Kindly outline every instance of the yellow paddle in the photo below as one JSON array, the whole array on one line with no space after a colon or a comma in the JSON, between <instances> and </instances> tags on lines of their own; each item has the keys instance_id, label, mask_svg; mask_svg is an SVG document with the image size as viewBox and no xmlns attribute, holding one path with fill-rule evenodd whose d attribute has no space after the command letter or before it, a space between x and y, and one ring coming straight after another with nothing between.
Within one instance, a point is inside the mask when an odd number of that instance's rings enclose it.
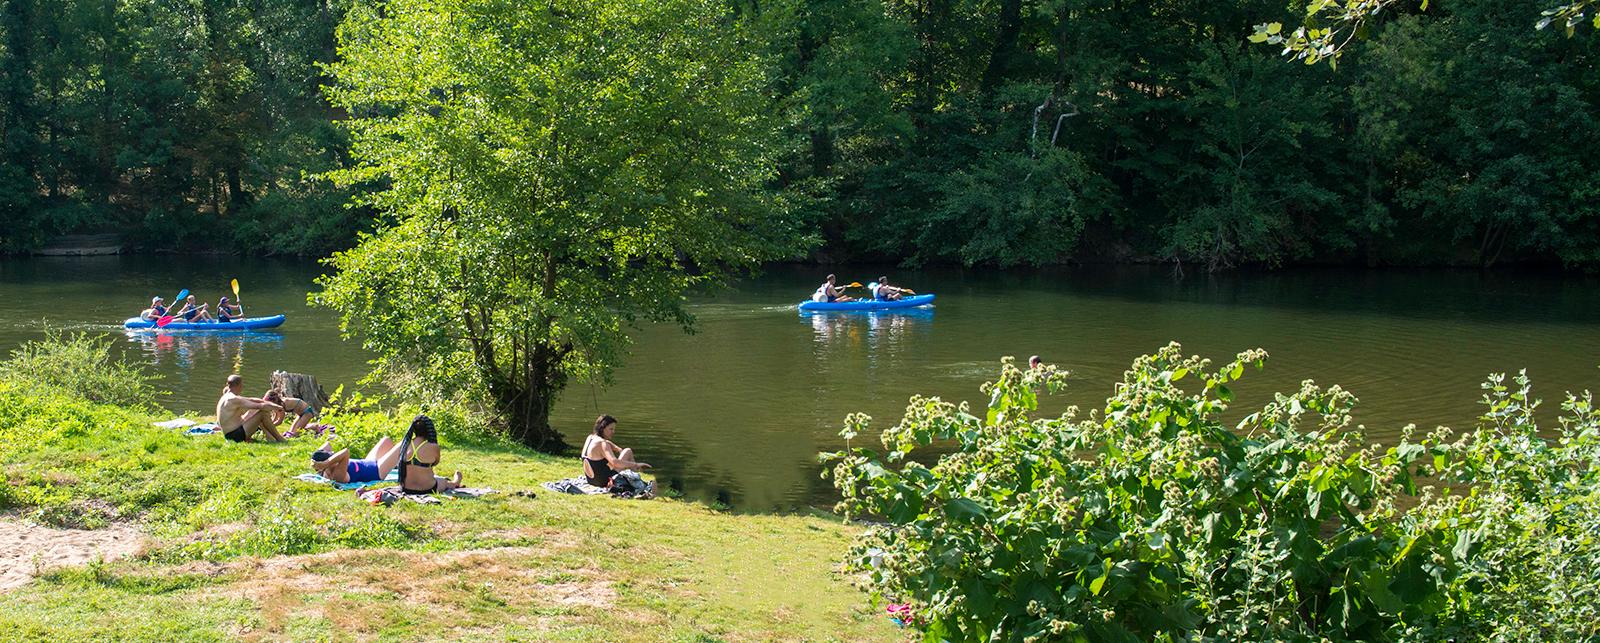
<instances>
[{"instance_id":1,"label":"yellow paddle","mask_svg":"<svg viewBox=\"0 0 1600 643\"><path fill-rule=\"evenodd\" d=\"M240 297L239 281L235 277L230 283L232 291L235 295L234 304L239 309L241 317L243 316L242 305L239 301Z\"/></svg>"}]
</instances>

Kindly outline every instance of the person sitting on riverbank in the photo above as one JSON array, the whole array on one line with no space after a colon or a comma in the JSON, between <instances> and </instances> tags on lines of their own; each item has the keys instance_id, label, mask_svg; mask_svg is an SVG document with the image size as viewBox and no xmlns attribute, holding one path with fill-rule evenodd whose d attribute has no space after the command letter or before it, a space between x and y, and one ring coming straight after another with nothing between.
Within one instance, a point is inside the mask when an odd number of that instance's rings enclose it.
<instances>
[{"instance_id":1,"label":"person sitting on riverbank","mask_svg":"<svg viewBox=\"0 0 1600 643\"><path fill-rule=\"evenodd\" d=\"M399 446L400 460L400 485L403 493L416 495L443 492L462 487L462 474L458 469L451 479L435 475L434 469L442 460L442 454L433 420L425 415L417 415Z\"/></svg>"},{"instance_id":2,"label":"person sitting on riverbank","mask_svg":"<svg viewBox=\"0 0 1600 643\"><path fill-rule=\"evenodd\" d=\"M816 291L813 296L813 301L822 302L848 302L856 300L852 297L843 295L839 289L835 287L836 280L836 276L830 273L824 282Z\"/></svg>"},{"instance_id":3,"label":"person sitting on riverbank","mask_svg":"<svg viewBox=\"0 0 1600 643\"><path fill-rule=\"evenodd\" d=\"M242 377L236 373L228 377L226 385L216 407L217 423L227 439L237 442L247 442L255 433L264 433L274 441L283 442L284 438L276 431L276 425L271 419L273 411L283 411L282 407L264 399L244 397L240 393L242 389Z\"/></svg>"},{"instance_id":4,"label":"person sitting on riverbank","mask_svg":"<svg viewBox=\"0 0 1600 643\"><path fill-rule=\"evenodd\" d=\"M400 446L385 436L379 438L363 459L352 459L348 448L334 452L329 442L323 443L311 456L313 470L323 477L338 483L365 482L383 481L399 462Z\"/></svg>"},{"instance_id":5,"label":"person sitting on riverbank","mask_svg":"<svg viewBox=\"0 0 1600 643\"><path fill-rule=\"evenodd\" d=\"M161 317L166 315L167 308L164 304L163 298L159 296L154 296L151 301L150 307L141 312L140 318L147 321L156 321Z\"/></svg>"},{"instance_id":6,"label":"person sitting on riverbank","mask_svg":"<svg viewBox=\"0 0 1600 643\"><path fill-rule=\"evenodd\" d=\"M262 399L281 406L281 411L274 412L272 420L274 425L280 425L288 414L293 414L295 418L290 427L283 433L287 436L297 435L309 426L311 421L320 418L320 413L307 401L297 398L286 396L274 388L263 395Z\"/></svg>"},{"instance_id":7,"label":"person sitting on riverbank","mask_svg":"<svg viewBox=\"0 0 1600 643\"><path fill-rule=\"evenodd\" d=\"M897 301L902 299L905 294L916 294L910 289L897 287L890 284L886 276L880 276L874 291L874 297L879 300L884 301Z\"/></svg>"},{"instance_id":8,"label":"person sitting on riverbank","mask_svg":"<svg viewBox=\"0 0 1600 643\"><path fill-rule=\"evenodd\" d=\"M195 296L191 295L186 298L183 307L173 316L182 318L187 322L198 322L211 321L212 317L207 309L207 304L201 303L196 305Z\"/></svg>"},{"instance_id":9,"label":"person sitting on riverbank","mask_svg":"<svg viewBox=\"0 0 1600 643\"><path fill-rule=\"evenodd\" d=\"M223 296L218 303L217 312L217 321L220 323L228 323L243 318L242 307L234 303L230 303L228 296Z\"/></svg>"},{"instance_id":10,"label":"person sitting on riverbank","mask_svg":"<svg viewBox=\"0 0 1600 643\"><path fill-rule=\"evenodd\" d=\"M608 487L618 472L628 470L641 471L652 466L650 464L636 461L632 448L621 449L613 441L618 420L609 415L603 415L596 419L592 435L588 436L581 452L584 474L589 484L599 487Z\"/></svg>"}]
</instances>

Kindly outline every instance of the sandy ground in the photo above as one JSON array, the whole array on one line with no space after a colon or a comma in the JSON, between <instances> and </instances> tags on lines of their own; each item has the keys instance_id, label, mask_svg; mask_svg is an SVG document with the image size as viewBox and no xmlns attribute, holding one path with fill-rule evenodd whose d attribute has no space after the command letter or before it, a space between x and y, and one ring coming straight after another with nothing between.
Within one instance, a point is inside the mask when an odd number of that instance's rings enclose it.
<instances>
[{"instance_id":1,"label":"sandy ground","mask_svg":"<svg viewBox=\"0 0 1600 643\"><path fill-rule=\"evenodd\" d=\"M64 530L35 525L17 519L0 517L0 593L30 582L36 573L59 567L85 564L98 557L108 560L124 557L137 553L144 543L144 537L134 525L113 523L107 528L95 530Z\"/></svg>"}]
</instances>

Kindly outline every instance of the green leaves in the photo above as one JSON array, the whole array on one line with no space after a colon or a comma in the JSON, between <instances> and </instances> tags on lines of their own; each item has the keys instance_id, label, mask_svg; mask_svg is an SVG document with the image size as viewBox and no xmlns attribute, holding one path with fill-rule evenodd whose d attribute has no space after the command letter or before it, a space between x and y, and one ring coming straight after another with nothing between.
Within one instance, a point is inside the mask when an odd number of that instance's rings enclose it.
<instances>
[{"instance_id":1,"label":"green leaves","mask_svg":"<svg viewBox=\"0 0 1600 643\"><path fill-rule=\"evenodd\" d=\"M428 395L464 395L493 403L516 437L547 449L560 443L546 421L552 399L572 377L604 382L626 348L629 326L642 320L691 326L683 294L794 251L803 240L765 189L773 124L766 116L759 61L744 52L738 27L728 24L723 5L709 0L571 0L533 4L495 0L399 0L355 9L340 33L342 59L328 68L338 82L328 90L335 104L349 112L354 161L342 177L381 181L385 187L365 200L393 222L332 260L316 300L340 311L344 332L359 337L379 355L379 372L419 372Z\"/></svg>"},{"instance_id":2,"label":"green leaves","mask_svg":"<svg viewBox=\"0 0 1600 643\"><path fill-rule=\"evenodd\" d=\"M1502 565L1553 564L1571 554L1600 564L1600 539L1572 540L1581 518L1600 526L1600 512L1567 512L1563 507L1600 505L1600 474L1592 464L1600 444L1600 415L1589 397L1569 399L1571 447L1547 448L1531 430L1533 397L1525 378L1489 380L1485 419L1496 428L1447 444L1440 435L1379 450L1347 430L1354 397L1337 386L1322 388L1309 381L1249 414L1236 434L1220 423L1221 400L1233 399L1226 386L1266 354L1251 350L1215 371L1174 344L1136 360L1102 410L1090 419L1034 419L1013 411L1034 407L1037 382L1017 377L1010 367L985 391L997 413L966 434L931 467L862 452L838 457L834 477L847 512L882 516L889 524L866 533L857 551L882 551L895 565L870 568L873 592L917 605L925 633L993 633L996 639L1043 631L1039 623L1084 622L1089 638L1271 640L1371 640L1396 632L1444 631L1470 621L1485 631L1536 621L1580 639L1595 626L1581 618L1553 627L1521 607L1530 577L1563 588L1580 587L1565 578L1600 579L1600 566L1580 572L1497 575ZM884 442L899 445L911 435L948 434L966 415L956 406L917 396ZM1451 476L1452 488L1421 493L1410 470L1431 463ZM1188 392L1175 385L1188 372L1215 372L1203 390ZM1548 614L1575 614L1585 609L1545 604ZM1527 620L1500 620L1497 610L1523 614Z\"/></svg>"}]
</instances>

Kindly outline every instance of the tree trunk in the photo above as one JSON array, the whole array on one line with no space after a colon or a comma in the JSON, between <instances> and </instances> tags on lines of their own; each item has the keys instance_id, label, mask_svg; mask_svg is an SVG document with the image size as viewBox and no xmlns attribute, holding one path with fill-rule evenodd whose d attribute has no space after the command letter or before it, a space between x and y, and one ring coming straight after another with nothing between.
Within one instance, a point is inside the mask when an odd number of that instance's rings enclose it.
<instances>
[{"instance_id":1,"label":"tree trunk","mask_svg":"<svg viewBox=\"0 0 1600 643\"><path fill-rule=\"evenodd\" d=\"M330 402L329 396L319 384L314 376L275 370L271 377L271 388L289 397L293 397L306 401L314 407L319 409L327 407Z\"/></svg>"},{"instance_id":2,"label":"tree trunk","mask_svg":"<svg viewBox=\"0 0 1600 643\"><path fill-rule=\"evenodd\" d=\"M1003 78L1010 65L1014 49L1020 33L1021 19L1021 0L1002 0L1001 10L996 38L987 67L983 74L980 87L981 93L986 96L991 95Z\"/></svg>"},{"instance_id":3,"label":"tree trunk","mask_svg":"<svg viewBox=\"0 0 1600 643\"><path fill-rule=\"evenodd\" d=\"M550 426L549 416L559 389L544 385L531 386L503 381L490 384L490 391L495 402L495 410L507 424L508 434L515 440L534 449L549 453L561 453L567 450L567 446L560 435Z\"/></svg>"}]
</instances>

